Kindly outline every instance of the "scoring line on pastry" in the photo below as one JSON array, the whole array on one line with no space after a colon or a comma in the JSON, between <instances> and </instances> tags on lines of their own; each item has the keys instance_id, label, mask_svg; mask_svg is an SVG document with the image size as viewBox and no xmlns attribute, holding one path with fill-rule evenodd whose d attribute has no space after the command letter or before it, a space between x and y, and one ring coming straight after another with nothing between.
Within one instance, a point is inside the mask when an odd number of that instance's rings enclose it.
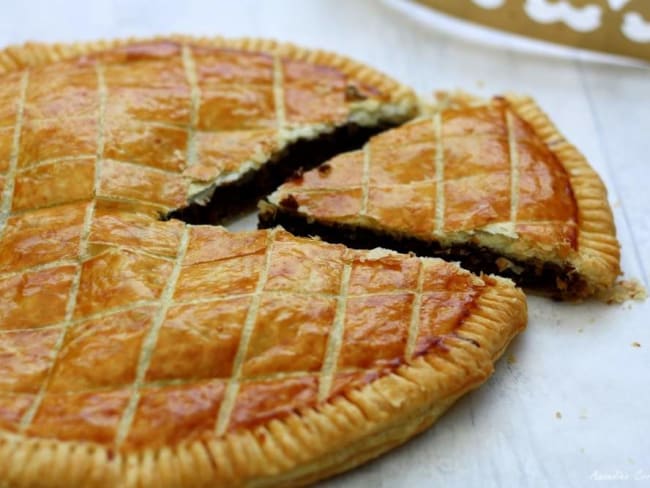
<instances>
[{"instance_id":1,"label":"scoring line on pastry","mask_svg":"<svg viewBox=\"0 0 650 488\"><path fill-rule=\"evenodd\" d=\"M506 109L506 123L508 139L510 162L510 179L511 183L510 194L510 222L512 223L513 229L516 222L519 202L520 168L520 161L516 135L514 127L514 119L511 111Z\"/></svg>"},{"instance_id":2,"label":"scoring line on pastry","mask_svg":"<svg viewBox=\"0 0 650 488\"><path fill-rule=\"evenodd\" d=\"M9 164L9 168L6 177L4 190L2 196L2 204L0 208L0 238L4 233L6 222L11 212L19 154L20 154L20 141L24 118L24 110L26 99L26 94L29 81L29 71L26 70L21 78L19 98L16 107L17 108L16 119L12 141L12 146Z\"/></svg>"},{"instance_id":3,"label":"scoring line on pastry","mask_svg":"<svg viewBox=\"0 0 650 488\"><path fill-rule=\"evenodd\" d=\"M284 137L283 134L287 124L286 119L286 113L284 87L284 78L282 60L280 54L276 53L273 56L273 91L277 129L277 138L281 146Z\"/></svg>"},{"instance_id":4,"label":"scoring line on pastry","mask_svg":"<svg viewBox=\"0 0 650 488\"><path fill-rule=\"evenodd\" d=\"M182 61L187 81L190 87L190 122L186 129L188 138L187 145L186 166L191 167L197 163L198 155L196 135L198 125L199 111L201 100L201 92L198 83L196 66L190 45L183 45L182 50Z\"/></svg>"},{"instance_id":5,"label":"scoring line on pastry","mask_svg":"<svg viewBox=\"0 0 650 488\"><path fill-rule=\"evenodd\" d=\"M84 259L87 253L91 226L97 200L94 198L87 204L79 244L75 272L69 292L62 329L51 352L52 360L48 373L30 407L22 417L20 425L20 432L25 432L33 420L48 389L60 353L63 347L68 331L74 323L73 317L77 302L80 285ZM98 193L100 160L103 156L104 142L104 130L107 93L103 69L98 63L95 67L97 79L97 94L99 101L97 113L97 128L96 142L97 150L95 162L94 187L94 195Z\"/></svg>"},{"instance_id":6,"label":"scoring line on pastry","mask_svg":"<svg viewBox=\"0 0 650 488\"><path fill-rule=\"evenodd\" d=\"M318 396L319 401L325 401L329 395L337 365L338 360L342 346L345 322L349 285L351 276L352 266L349 262L346 262L343 268L341 278L340 288L335 316L331 327L325 356L320 374Z\"/></svg>"},{"instance_id":7,"label":"scoring line on pastry","mask_svg":"<svg viewBox=\"0 0 650 488\"><path fill-rule=\"evenodd\" d=\"M233 364L232 369L231 377L226 387L222 403L217 416L215 428L216 435L223 435L228 427L231 415L239 389L240 383L240 379L245 358L248 351L248 347L258 316L263 292L267 282L271 264L272 249L279 228L276 227L268 233L263 267L259 275L254 294L249 307L242 329L238 347Z\"/></svg>"},{"instance_id":8,"label":"scoring line on pastry","mask_svg":"<svg viewBox=\"0 0 650 488\"><path fill-rule=\"evenodd\" d=\"M12 211L8 217L17 217L26 216L34 212L52 209L62 206L61 202L53 202L51 203L31 208L26 208ZM83 197L75 199L71 199L65 202L64 205L70 205L70 206L87 203L91 203L91 199L87 197Z\"/></svg>"},{"instance_id":9,"label":"scoring line on pastry","mask_svg":"<svg viewBox=\"0 0 650 488\"><path fill-rule=\"evenodd\" d=\"M73 326L73 316L76 305L80 285L83 266L83 257L86 251L88 238L94 207L94 202L91 202L86 205L82 230L79 243L77 258L75 262L76 268L68 294L68 299L66 303L64 320L61 326L61 331L50 353L51 358L51 365L47 375L31 405L27 410L23 416L20 423L19 432L25 432L31 423L42 402L52 377L61 350L63 346L68 329Z\"/></svg>"},{"instance_id":10,"label":"scoring line on pastry","mask_svg":"<svg viewBox=\"0 0 650 488\"><path fill-rule=\"evenodd\" d=\"M79 262L75 259L59 259L61 260L51 261L31 266L23 267L6 272L0 273L0 279L5 280L17 275L22 275L28 273L35 273L61 267L70 266L75 266Z\"/></svg>"},{"instance_id":11,"label":"scoring line on pastry","mask_svg":"<svg viewBox=\"0 0 650 488\"><path fill-rule=\"evenodd\" d=\"M424 281L424 269L427 261L419 260L419 264L416 289L411 312L411 317L409 327L405 352L405 358L408 363L413 358L415 347L420 327L420 320L422 296Z\"/></svg>"},{"instance_id":12,"label":"scoring line on pastry","mask_svg":"<svg viewBox=\"0 0 650 488\"><path fill-rule=\"evenodd\" d=\"M444 225L445 201L444 196L445 188L444 183L445 179L444 170L444 148L442 138L442 120L441 111L437 111L433 118L433 125L435 141L435 183L436 181L435 221L434 232L438 233L442 232Z\"/></svg>"},{"instance_id":13,"label":"scoring line on pastry","mask_svg":"<svg viewBox=\"0 0 650 488\"><path fill-rule=\"evenodd\" d=\"M19 168L17 168L17 173L22 173L39 168L45 166L70 161L74 161L88 159L96 159L96 153L85 153L87 154L82 154L70 156L64 156L39 160L29 163L23 165Z\"/></svg>"},{"instance_id":14,"label":"scoring line on pastry","mask_svg":"<svg viewBox=\"0 0 650 488\"><path fill-rule=\"evenodd\" d=\"M105 162L114 163L118 163L121 165L126 165L132 167L136 169L144 169L152 173L156 173L161 175L178 177L180 172L176 171L162 168L141 163L133 161L119 160L117 159L107 158L102 161Z\"/></svg>"},{"instance_id":15,"label":"scoring line on pastry","mask_svg":"<svg viewBox=\"0 0 650 488\"><path fill-rule=\"evenodd\" d=\"M367 215L369 195L370 165L371 167L371 153L370 142L367 142L362 149L363 153L363 159L362 180L361 182L362 198L360 213L360 215Z\"/></svg>"},{"instance_id":16,"label":"scoring line on pastry","mask_svg":"<svg viewBox=\"0 0 650 488\"><path fill-rule=\"evenodd\" d=\"M123 196L109 195L99 195L94 199L99 202L104 201L121 203L137 205L142 205L156 210L161 214L166 214L170 210L168 206L146 200L140 200L136 198L131 198Z\"/></svg>"},{"instance_id":17,"label":"scoring line on pastry","mask_svg":"<svg viewBox=\"0 0 650 488\"><path fill-rule=\"evenodd\" d=\"M173 303L172 299L189 243L189 226L185 226L178 246L176 260L173 268L160 298L158 308L149 331L142 342L134 382L129 400L118 425L115 442L119 447L126 439L130 430L140 398L140 391L144 382L158 338L159 332L170 308Z\"/></svg>"},{"instance_id":18,"label":"scoring line on pastry","mask_svg":"<svg viewBox=\"0 0 650 488\"><path fill-rule=\"evenodd\" d=\"M93 313L84 316L73 320L69 322L69 326L72 327L91 321L100 321L111 317L111 316L150 306L154 306L158 304L158 300L140 300L124 305L116 306ZM8 333L34 331L46 330L51 329L65 328L68 323L64 320L59 322L47 324L35 327L24 327L13 329L0 329L0 335Z\"/></svg>"}]
</instances>

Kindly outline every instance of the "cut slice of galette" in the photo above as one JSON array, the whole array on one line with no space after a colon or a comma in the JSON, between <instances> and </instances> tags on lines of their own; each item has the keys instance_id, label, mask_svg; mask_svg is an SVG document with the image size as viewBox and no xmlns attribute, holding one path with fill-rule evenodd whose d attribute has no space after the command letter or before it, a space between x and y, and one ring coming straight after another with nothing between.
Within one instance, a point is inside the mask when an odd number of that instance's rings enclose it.
<instances>
[{"instance_id":1,"label":"cut slice of galette","mask_svg":"<svg viewBox=\"0 0 650 488\"><path fill-rule=\"evenodd\" d=\"M582 155L564 139L548 118L530 98L511 96L482 101L463 95L446 96L429 115L373 137L361 150L339 155L315 169L297 176L282 186L261 204L260 223L262 227L280 224L296 234L315 235L357 247L380 246L458 261L468 269L508 276L521 285L563 298L585 297L610 288L620 272L619 247L604 185Z\"/></svg>"}]
</instances>

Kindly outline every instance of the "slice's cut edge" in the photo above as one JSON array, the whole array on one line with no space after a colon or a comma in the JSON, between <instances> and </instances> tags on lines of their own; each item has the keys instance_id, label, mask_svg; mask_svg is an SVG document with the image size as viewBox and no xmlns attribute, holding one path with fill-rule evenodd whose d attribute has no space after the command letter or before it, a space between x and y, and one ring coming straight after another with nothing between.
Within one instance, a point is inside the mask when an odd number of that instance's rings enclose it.
<instances>
[{"instance_id":1,"label":"slice's cut edge","mask_svg":"<svg viewBox=\"0 0 650 488\"><path fill-rule=\"evenodd\" d=\"M427 352L389 374L361 388L339 395L316 407L305 408L252 429L238 430L220 438L210 436L174 446L124 453L88 443L26 438L7 433L0 434L0 472L8 484L50 486L106 486L110 485L203 486L207 484L218 486L301 486L350 469L401 444L428 427L461 396L482 384L493 372L495 362L513 338L525 327L527 316L526 300L522 291L504 278L482 276L485 287L474 306L461 325Z\"/></svg>"},{"instance_id":2,"label":"slice's cut edge","mask_svg":"<svg viewBox=\"0 0 650 488\"><path fill-rule=\"evenodd\" d=\"M575 146L568 142L546 114L530 96L507 95L506 98L517 114L529 124L557 157L568 173L578 212L578 252L569 260L577 272L585 277L588 287L587 294L597 294L611 288L620 274L620 245L616 237L616 230L612 211L608 201L607 190L598 173L593 169L584 156Z\"/></svg>"}]
</instances>

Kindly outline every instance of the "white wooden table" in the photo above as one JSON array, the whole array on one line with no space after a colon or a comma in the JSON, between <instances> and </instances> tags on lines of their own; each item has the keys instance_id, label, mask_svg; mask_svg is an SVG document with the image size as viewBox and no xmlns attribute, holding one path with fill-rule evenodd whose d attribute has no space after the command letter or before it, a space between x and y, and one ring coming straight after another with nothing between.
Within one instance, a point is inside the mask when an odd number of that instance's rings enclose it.
<instances>
[{"instance_id":1,"label":"white wooden table","mask_svg":"<svg viewBox=\"0 0 650 488\"><path fill-rule=\"evenodd\" d=\"M455 24L438 20L437 27L403 14L396 1L349 0L189 1L100 0L88 1L23 0L3 3L0 24L0 45L32 40L63 41L175 32L192 34L272 37L344 53L373 65L424 93L437 89L459 88L485 95L507 91L533 94L565 134L584 152L606 182L615 214L626 276L639 279L647 288L650 268L650 135L650 69L584 61L585 56L550 56L522 51L513 41L505 48L486 43L481 37L460 38ZM610 306L593 303L571 305L554 303L540 298L530 298L529 329L515 341L493 377L485 386L461 400L433 428L405 446L353 472L325 482L323 486L405 486L511 486L526 487L650 485L650 302ZM251 218L237 226L251 225Z\"/></svg>"}]
</instances>

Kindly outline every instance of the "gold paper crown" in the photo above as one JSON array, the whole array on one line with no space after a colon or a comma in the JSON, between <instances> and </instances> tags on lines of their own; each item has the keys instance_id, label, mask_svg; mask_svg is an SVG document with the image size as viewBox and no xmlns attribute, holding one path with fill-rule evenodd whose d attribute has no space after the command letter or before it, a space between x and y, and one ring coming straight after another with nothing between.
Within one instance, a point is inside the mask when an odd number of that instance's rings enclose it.
<instances>
[{"instance_id":1,"label":"gold paper crown","mask_svg":"<svg viewBox=\"0 0 650 488\"><path fill-rule=\"evenodd\" d=\"M491 27L522 35L581 48L637 58L650 61L650 0L415 0L418 2L457 17Z\"/></svg>"}]
</instances>

